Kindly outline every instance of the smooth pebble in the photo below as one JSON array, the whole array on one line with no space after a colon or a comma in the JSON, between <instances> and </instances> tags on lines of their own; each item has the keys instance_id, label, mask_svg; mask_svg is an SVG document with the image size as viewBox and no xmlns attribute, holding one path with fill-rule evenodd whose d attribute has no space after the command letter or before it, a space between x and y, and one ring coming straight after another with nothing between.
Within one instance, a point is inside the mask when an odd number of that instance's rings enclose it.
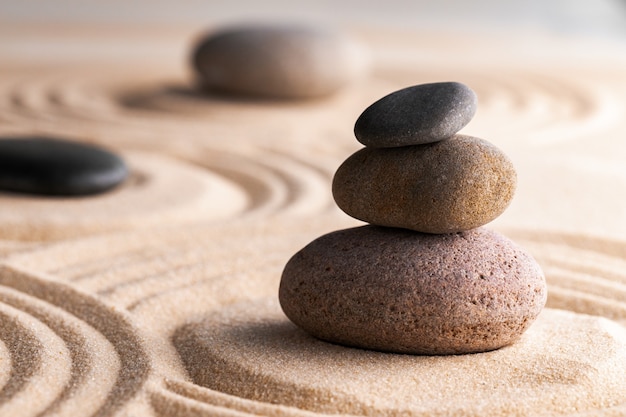
<instances>
[{"instance_id":1,"label":"smooth pebble","mask_svg":"<svg viewBox=\"0 0 626 417\"><path fill-rule=\"evenodd\" d=\"M449 233L472 229L486 224L500 215L510 203L516 187L516 172L511 162L503 152L487 141L475 137L457 135L452 138L429 144L396 148L364 148L349 157L338 169L333 179L332 192L337 205L350 216L375 225L405 228L428 233Z\"/></svg>"},{"instance_id":2,"label":"smooth pebble","mask_svg":"<svg viewBox=\"0 0 626 417\"><path fill-rule=\"evenodd\" d=\"M250 26L232 27L217 31L204 38L196 47L193 57L193 64L202 86L212 91L243 96L267 98L309 98L328 95L335 92L362 74L366 65L364 49L347 37L337 32L319 28L295 26Z\"/></svg>"},{"instance_id":3,"label":"smooth pebble","mask_svg":"<svg viewBox=\"0 0 626 417\"><path fill-rule=\"evenodd\" d=\"M295 254L284 267L278 296L283 310L292 322L319 339L349 346L389 352L419 354L457 354L489 351L515 342L535 319L546 302L546 283L541 269L531 256L506 237L484 228L453 234L435 235L375 226L365 226L334 232L320 237Z\"/></svg>"},{"instance_id":4,"label":"smooth pebble","mask_svg":"<svg viewBox=\"0 0 626 417\"><path fill-rule=\"evenodd\" d=\"M0 190L31 194L66 196L76 196L100 193L119 185L128 175L127 167L120 157L108 151L92 145L52 138L40 137L24 137L20 138L0 138Z\"/></svg>"},{"instance_id":5,"label":"smooth pebble","mask_svg":"<svg viewBox=\"0 0 626 417\"><path fill-rule=\"evenodd\" d=\"M475 114L477 106L477 98L475 93L466 85L456 82L439 82L408 87L392 93L380 99L365 109L355 123L354 132L359 142L370 147L395 147L435 142L451 137L468 124Z\"/></svg>"}]
</instances>

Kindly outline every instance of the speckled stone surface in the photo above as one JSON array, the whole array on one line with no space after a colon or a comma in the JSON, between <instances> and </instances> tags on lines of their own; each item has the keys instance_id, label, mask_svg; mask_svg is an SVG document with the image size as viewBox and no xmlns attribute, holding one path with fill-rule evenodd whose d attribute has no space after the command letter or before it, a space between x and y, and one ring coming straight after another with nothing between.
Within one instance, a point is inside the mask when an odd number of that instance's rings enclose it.
<instances>
[{"instance_id":1,"label":"speckled stone surface","mask_svg":"<svg viewBox=\"0 0 626 417\"><path fill-rule=\"evenodd\" d=\"M337 205L351 216L375 225L405 228L428 233L447 233L467 230L484 225L499 216L509 204L513 196L516 184L516 172L511 162L503 152L487 141L475 137L457 135L450 139L430 144L397 148L364 148L349 157L338 169L333 180L332 191Z\"/></svg>"},{"instance_id":2,"label":"speckled stone surface","mask_svg":"<svg viewBox=\"0 0 626 417\"><path fill-rule=\"evenodd\" d=\"M422 144L439 141L451 137L468 124L476 112L477 104L477 98L475 93L466 85L456 82L443 82L437 83L423 84L405 88L392 93L380 99L364 110L357 120L353 131L360 143L370 147L393 147Z\"/></svg>"},{"instance_id":3,"label":"speckled stone surface","mask_svg":"<svg viewBox=\"0 0 626 417\"><path fill-rule=\"evenodd\" d=\"M513 343L536 318L546 302L546 285L542 271L532 257L507 238L493 231L482 228L456 234L434 235L374 226L364 226L330 233L315 240L294 255L284 268L279 293L281 307L290 320L309 333L323 340L350 346L391 352L421 354L458 354L493 350Z\"/></svg>"},{"instance_id":4,"label":"speckled stone surface","mask_svg":"<svg viewBox=\"0 0 626 417\"><path fill-rule=\"evenodd\" d=\"M315 27L299 26L268 26L238 26L228 27L210 34L200 41L193 52L193 65L203 87L211 91L249 97L289 99L324 96L335 92L365 71L366 62L364 49L346 36L338 32Z\"/></svg>"},{"instance_id":5,"label":"speckled stone surface","mask_svg":"<svg viewBox=\"0 0 626 417\"><path fill-rule=\"evenodd\" d=\"M128 175L128 170L123 160L118 156L102 148L89 144L48 137L16 137L14 138L0 138L0 190L30 194L62 196L78 196L102 193L122 183Z\"/></svg>"}]
</instances>

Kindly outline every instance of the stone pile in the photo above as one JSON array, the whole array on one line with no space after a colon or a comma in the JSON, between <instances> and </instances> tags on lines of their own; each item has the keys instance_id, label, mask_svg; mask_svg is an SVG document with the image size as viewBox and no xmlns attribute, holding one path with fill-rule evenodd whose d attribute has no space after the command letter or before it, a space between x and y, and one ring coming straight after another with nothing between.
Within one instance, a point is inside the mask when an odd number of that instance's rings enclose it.
<instances>
[{"instance_id":1,"label":"stone pile","mask_svg":"<svg viewBox=\"0 0 626 417\"><path fill-rule=\"evenodd\" d=\"M349 346L390 352L420 354L458 354L488 351L508 345L517 340L536 318L546 302L546 283L541 269L531 256L506 237L482 227L500 215L510 203L516 186L516 172L511 162L501 150L483 139L457 134L474 116L477 104L475 93L462 83L447 82L419 85L399 90L375 102L362 113L355 124L355 136L366 146L348 158L338 169L333 180L333 195L338 206L348 214L371 225L333 232L315 240L293 256L284 268L279 291L280 304L288 318L310 334L324 340Z\"/></svg>"}]
</instances>

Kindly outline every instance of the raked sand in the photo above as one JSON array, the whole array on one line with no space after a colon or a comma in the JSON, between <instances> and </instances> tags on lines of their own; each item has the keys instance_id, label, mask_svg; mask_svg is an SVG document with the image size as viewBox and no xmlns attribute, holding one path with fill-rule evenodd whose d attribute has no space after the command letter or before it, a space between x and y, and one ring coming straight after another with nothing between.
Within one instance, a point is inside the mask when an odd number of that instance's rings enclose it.
<instances>
[{"instance_id":1,"label":"raked sand","mask_svg":"<svg viewBox=\"0 0 626 417\"><path fill-rule=\"evenodd\" d=\"M507 33L498 36L353 30L352 34L371 50L371 73L333 97L305 102L253 102L201 96L193 88L187 66L188 49L200 28L100 28L3 25L0 35L10 41L0 44L0 135L46 133L100 144L121 153L131 167L131 180L109 194L79 199L34 198L5 193L0 196L0 416L315 416L324 414L382 416L483 415L497 416L552 415L609 416L626 414L626 214L623 207L626 184L624 131L626 127L626 48L603 40L566 39L550 36ZM411 84L451 80L465 82L479 94L478 114L462 132L487 139L505 151L517 167L519 182L516 196L505 214L490 225L528 249L546 272L549 291L547 308L518 343L500 350L473 355L434 357L388 354L342 347L315 340L290 324L276 303L281 270L293 253L323 233L360 224L335 208L330 191L332 175L341 162L359 147L351 132L355 119L366 106L386 93Z\"/></svg>"}]
</instances>

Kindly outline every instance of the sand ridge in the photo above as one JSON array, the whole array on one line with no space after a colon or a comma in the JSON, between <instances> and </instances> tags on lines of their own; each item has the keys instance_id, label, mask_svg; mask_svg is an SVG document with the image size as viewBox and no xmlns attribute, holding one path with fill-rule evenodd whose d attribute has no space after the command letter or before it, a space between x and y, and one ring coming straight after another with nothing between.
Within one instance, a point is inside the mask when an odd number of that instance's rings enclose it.
<instances>
[{"instance_id":1,"label":"sand ridge","mask_svg":"<svg viewBox=\"0 0 626 417\"><path fill-rule=\"evenodd\" d=\"M624 371L626 333L622 327L605 319L547 309L520 342L498 350L481 354L450 356L428 356L396 355L343 347L315 340L298 329L284 317L274 299L261 299L234 305L209 316L202 322L185 326L175 334L173 339L195 383L215 390L254 400L283 404L324 413L395 415L479 415L532 414L539 410L549 413L563 413L609 407L620 402L624 388L620 381Z\"/></svg>"},{"instance_id":2,"label":"sand ridge","mask_svg":"<svg viewBox=\"0 0 626 417\"><path fill-rule=\"evenodd\" d=\"M114 42L123 33L77 27L61 33L41 27L39 33L14 40L14 48L0 47L0 133L7 135L38 132L89 141L111 148L127 158L133 177L121 188L101 197L55 200L1 194L0 203L0 415L29 416L213 416L217 415L314 416L322 414L355 415L613 415L626 412L626 398L622 380L626 338L625 215L619 198L626 190L626 174L620 163L626 149L620 141L626 109L623 49L600 42L593 47L594 61L582 60L578 41L538 37L536 50L510 47L526 43L512 33L501 38L367 30L353 31L372 51L372 73L331 98L296 103L254 102L202 97L194 91L181 55L195 34L190 28L161 32L157 30L131 31L115 52L98 54L96 46ZM529 250L545 269L549 287L548 309L518 345L479 356L435 358L380 354L325 344L296 331L281 314L275 301L282 267L293 253L323 233L360 224L338 211L329 192L332 175L341 162L359 147L352 134L353 122L366 105L384 94L409 84L453 79L470 85L479 95L479 112L463 132L492 140L510 156L519 172L519 187L510 209L491 225ZM72 57L68 36L88 54L80 62Z\"/></svg>"}]
</instances>

